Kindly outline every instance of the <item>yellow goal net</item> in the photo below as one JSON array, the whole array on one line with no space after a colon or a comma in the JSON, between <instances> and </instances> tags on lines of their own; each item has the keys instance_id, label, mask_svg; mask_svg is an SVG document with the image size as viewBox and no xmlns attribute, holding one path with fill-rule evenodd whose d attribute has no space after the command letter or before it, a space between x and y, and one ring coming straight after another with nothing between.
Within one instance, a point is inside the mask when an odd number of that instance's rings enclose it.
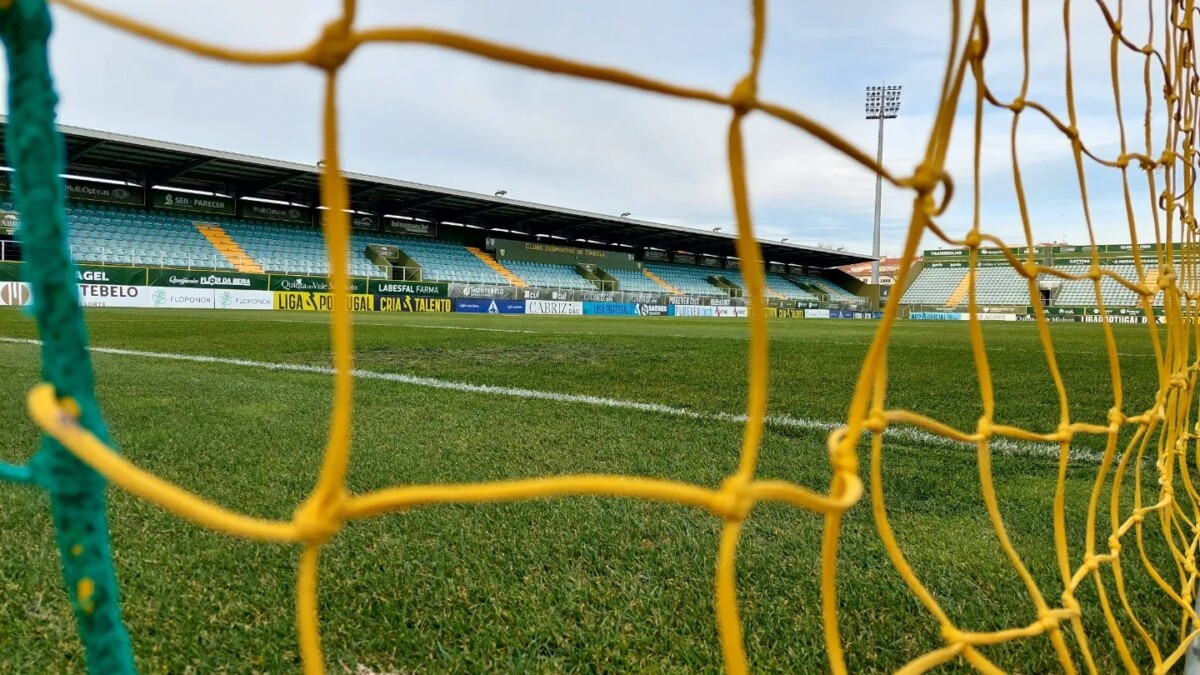
<instances>
[{"instance_id":1,"label":"yellow goal net","mask_svg":"<svg viewBox=\"0 0 1200 675\"><path fill-rule=\"evenodd\" d=\"M355 51L380 43L418 43L525 68L726 108L729 181L737 224L737 247L749 301L748 407L738 467L718 488L620 475L577 475L460 485L402 485L366 494L351 494L346 486L352 411L352 325L348 304L336 301L333 311L334 400L322 466L311 494L288 520L272 521L226 510L125 461L86 420L89 408L60 386L42 384L29 395L30 412L42 431L77 459L122 489L202 526L234 536L301 545L296 587L296 623L304 672L324 672L317 594L321 548L348 522L417 507L586 495L631 497L683 504L707 511L722 522L714 585L715 619L725 666L731 674L748 671L735 576L736 553L743 525L757 502L787 503L824 522L820 558L821 623L830 671L847 672L846 637L839 631L838 553L844 515L852 508L871 508L886 555L916 599L941 627L942 647L912 657L903 672L920 672L957 661L987 673L1001 670L987 653L990 646L1044 636L1065 671L1099 672L1091 644L1109 640L1127 670L1164 672L1179 664L1200 626L1194 609L1200 497L1193 483L1195 461L1196 309L1195 135L1200 88L1196 65L1193 0L1062 3L1066 50L1065 115L1028 96L1031 50L1029 0L1010 3L998 10L1020 17L1024 75L1018 96L1002 101L985 76L990 36L985 1L950 0L952 19L934 121L918 164L904 169L882 166L857 146L804 113L760 98L758 84L768 18L766 0L751 1L752 29L742 77L723 92L689 88L626 71L442 30L418 27L356 27L354 0L345 0L339 17L301 47L276 52L220 47L79 0L56 0L58 5L135 36L206 59L264 67L303 63L325 73L321 199L328 211L323 225L334 293L348 294L348 191L341 173L337 98L339 69ZM767 405L768 337L764 271L748 195L743 125L750 115L769 116L824 144L912 197L900 270L909 270L924 236L970 249L969 334L983 412L974 428L956 428L928 416L888 406L888 349L901 309L899 292L891 296L862 365L844 424L828 435L827 446L832 478L826 492L755 476ZM912 427L974 447L988 520L1008 562L1023 582L1036 621L985 633L957 623L910 564L888 518L883 485L883 453L889 427ZM1036 332L1060 404L1057 417L1034 429L1009 425L997 415L989 356L975 296L979 248L997 246L1028 285ZM1041 264L1021 178L1018 123L1032 115L1051 123L1070 144L1091 245L1091 264L1079 274ZM1058 489L1054 497L1053 542L1063 593L1051 598L1027 568L1006 530L991 468L991 446L1000 438L1058 446ZM1093 283L1113 386L1111 407L1105 420L1073 418L1039 286L1047 277ZM1077 118L1071 55L1072 15L1087 11L1099 15L1112 31L1109 52L1085 57L1111 61L1111 85L1119 130L1119 150L1106 154L1088 144ZM1011 162L1025 239L1005 242L985 229L978 205L984 112L1011 117ZM1100 285L1106 277L1137 294L1149 325L1159 380L1153 400L1124 401L1119 354ZM1089 209L1087 176L1097 169L1120 176L1137 275L1129 279L1100 264ZM1084 550L1069 548L1064 483L1076 438L1095 435L1106 443L1089 498ZM1143 625L1124 582L1122 562L1140 567L1178 611L1178 634L1163 645ZM14 69L23 63L20 49L44 8L39 0L4 0L4 31ZM1144 134L1127 133L1118 62L1127 58L1144 64L1145 108L1127 116L1143 126ZM954 132L972 147L974 194L956 195L946 159ZM975 216L965 234L957 235L939 221L954 197L972 201ZM97 598L96 579L68 575L71 600L88 616ZM1152 525L1172 555L1165 569L1150 560L1142 540ZM1150 15L1150 35L1128 35L1122 24L1132 4ZM1088 634L1081 619L1086 611L1102 614L1108 634ZM1135 204L1132 181L1145 180L1150 202ZM1158 493L1141 490L1143 470L1156 472ZM1086 607L1078 598L1087 584L1094 588L1096 602ZM1157 326L1154 299L1161 294L1165 325ZM18 195L34 195L35 185L17 183ZM1165 106L1167 117L1150 124L1156 106ZM1138 238L1152 227L1153 241ZM1024 245L1027 257L1010 252Z\"/></svg>"}]
</instances>

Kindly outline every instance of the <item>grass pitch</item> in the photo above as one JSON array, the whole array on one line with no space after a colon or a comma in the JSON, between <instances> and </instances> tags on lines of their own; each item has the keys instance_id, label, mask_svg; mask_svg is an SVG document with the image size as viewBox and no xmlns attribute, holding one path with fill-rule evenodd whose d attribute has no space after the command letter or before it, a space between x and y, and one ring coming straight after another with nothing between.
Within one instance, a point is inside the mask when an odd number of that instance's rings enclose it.
<instances>
[{"instance_id":1,"label":"grass pitch","mask_svg":"<svg viewBox=\"0 0 1200 675\"><path fill-rule=\"evenodd\" d=\"M721 664L711 598L719 523L709 515L681 507L605 498L573 498L513 504L430 507L351 525L324 549L320 599L324 645L332 673L367 667L376 672L719 671ZM462 482L583 472L644 475L717 486L736 466L741 427L720 415L741 413L745 404L746 322L733 320L646 319L365 314L356 316L356 368L473 384L659 404L700 413L699 417L487 391L463 391L378 379L358 379L350 489L359 492L402 483ZM287 518L314 483L325 437L331 389L327 375L102 353L95 356L99 397L114 437L131 461L229 508L266 517ZM113 489L110 516L124 612L142 672L293 672L298 664L293 616L296 547L242 541L212 534ZM980 631L1025 625L1036 619L1032 605L996 542L984 510L973 448L898 436L885 443L884 476L888 512L911 565L962 629ZM877 323L858 321L772 320L770 413L792 420L767 429L760 473L824 491L830 478L823 427L843 419L854 380ZM759 672L821 672L827 668L818 607L820 517L780 505L761 504L748 520L738 558L739 596L751 666ZM0 483L0 673L78 672L83 658L61 586L46 497L37 490ZM94 346L318 366L329 365L326 316L310 314L100 310L88 314ZM840 623L852 671L888 671L941 644L937 624L904 586L880 546L867 497L845 519L839 565ZM890 353L889 406L914 409L962 429L972 429L981 411L965 324L898 324ZM994 457L994 473L1009 534L1052 604L1061 592L1052 545L1052 512L1057 460L1022 445ZM1032 325L986 325L1001 422L1047 432L1057 424L1058 402ZM1103 423L1114 396L1099 325L1053 326L1074 419ZM36 446L37 434L24 413L24 394L38 379L38 351L28 344L0 343L0 459L22 463ZM1138 414L1152 403L1157 378L1147 326L1116 326L1127 414ZM1178 642L1179 614L1131 554L1123 565L1138 616L1168 650ZM1082 555L1085 510L1098 464L1084 456L1068 469L1067 496L1073 567ZM1058 670L1045 636L984 649L1004 667L1020 672ZM1120 669L1091 585L1084 585L1085 622L1102 672ZM32 320L14 311L0 312L0 337L36 338ZM1169 580L1176 577L1153 526L1147 548ZM1150 658L1126 621L1121 627L1147 670ZM1103 450L1098 439L1084 437L1073 446L1083 454ZM1157 494L1151 464L1143 488Z\"/></svg>"}]
</instances>

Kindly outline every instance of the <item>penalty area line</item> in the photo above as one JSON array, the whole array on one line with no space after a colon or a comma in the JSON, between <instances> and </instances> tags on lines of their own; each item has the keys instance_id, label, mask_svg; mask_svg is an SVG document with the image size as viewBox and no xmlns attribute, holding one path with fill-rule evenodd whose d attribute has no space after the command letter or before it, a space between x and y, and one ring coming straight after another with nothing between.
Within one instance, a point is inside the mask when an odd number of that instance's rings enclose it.
<instances>
[{"instance_id":1,"label":"penalty area line","mask_svg":"<svg viewBox=\"0 0 1200 675\"><path fill-rule=\"evenodd\" d=\"M663 404L581 394L564 393L513 387L462 382L405 374L355 369L350 372L357 379L393 382L406 385L459 392L639 411L701 421L712 421L743 424L748 417L742 413L706 412ZM336 371L330 367L179 353L136 350L93 346L88 348L92 353L159 360L235 366L254 369L332 376ZM1052 458L1056 459L1059 454L1056 444L994 438L989 445L993 452L1009 455ZM974 444L961 442L911 427L890 427L884 431L884 437L913 444L960 448L974 448ZM766 426L829 432L843 424L785 415L768 415L765 420ZM1102 453L1073 448L1070 459L1098 463L1102 458ZM40 340L0 336L0 343L31 346L41 346Z\"/></svg>"}]
</instances>

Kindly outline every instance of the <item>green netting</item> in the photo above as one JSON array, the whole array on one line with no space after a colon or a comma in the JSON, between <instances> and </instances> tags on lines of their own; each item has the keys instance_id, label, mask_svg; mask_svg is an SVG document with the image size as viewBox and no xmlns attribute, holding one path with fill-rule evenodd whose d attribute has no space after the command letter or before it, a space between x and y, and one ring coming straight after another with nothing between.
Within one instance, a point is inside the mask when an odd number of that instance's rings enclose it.
<instances>
[{"instance_id":1,"label":"green netting","mask_svg":"<svg viewBox=\"0 0 1200 675\"><path fill-rule=\"evenodd\" d=\"M9 74L9 120L5 147L13 170L13 195L21 217L19 237L28 264L22 265L35 297L34 313L43 344L42 379L54 386L59 397L75 400L80 410L79 423L107 443L107 431L93 393L93 376L84 322L64 226L63 143L55 127L55 95L48 61L48 40L51 30L50 12L44 0L13 0L0 10L0 35L6 50ZM49 494L66 589L73 607L91 673L134 673L131 645L121 618L106 515L105 480L48 436L43 437L39 448L26 467L0 466L0 478L34 484Z\"/></svg>"}]
</instances>

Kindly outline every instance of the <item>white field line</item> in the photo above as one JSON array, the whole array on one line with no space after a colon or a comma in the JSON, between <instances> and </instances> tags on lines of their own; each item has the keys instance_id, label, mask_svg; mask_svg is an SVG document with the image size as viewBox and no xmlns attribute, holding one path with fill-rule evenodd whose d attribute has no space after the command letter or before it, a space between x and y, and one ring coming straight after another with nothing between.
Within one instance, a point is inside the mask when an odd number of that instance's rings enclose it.
<instances>
[{"instance_id":1,"label":"white field line","mask_svg":"<svg viewBox=\"0 0 1200 675\"><path fill-rule=\"evenodd\" d=\"M738 413L704 412L661 404L579 394L571 394L502 386L467 383L420 376L355 369L351 374L358 379L388 381L407 385L469 393L640 411L703 421L715 421L740 424L746 422L747 415ZM157 352L99 347L90 347L93 353L195 363L227 365L266 370L294 372L327 376L334 374L334 369L328 367L165 352ZM990 445L997 454L1058 458L1058 447L1053 444L994 438ZM910 427L888 427L884 437L911 444L964 448L974 446ZM767 426L823 431L827 432L840 427L840 423L814 420L787 415L771 415L766 418ZM1103 453L1075 448L1071 451L1071 460L1099 462ZM0 337L0 343L35 346L42 345L40 340Z\"/></svg>"}]
</instances>

